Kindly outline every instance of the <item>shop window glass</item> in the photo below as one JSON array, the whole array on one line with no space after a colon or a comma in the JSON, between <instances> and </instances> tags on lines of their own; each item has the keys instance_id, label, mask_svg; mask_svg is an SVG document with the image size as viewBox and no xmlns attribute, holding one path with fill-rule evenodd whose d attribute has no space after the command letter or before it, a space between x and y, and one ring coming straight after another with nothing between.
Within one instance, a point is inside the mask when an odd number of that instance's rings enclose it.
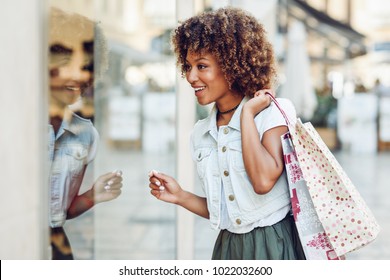
<instances>
[{"instance_id":1,"label":"shop window glass","mask_svg":"<svg viewBox=\"0 0 390 280\"><path fill-rule=\"evenodd\" d=\"M176 76L175 61L169 47L169 33L175 25L175 1L144 0L112 1L72 1L50 0L50 6L67 15L75 13L89 20L71 23L66 22L68 16L51 17L49 40L49 75L51 91L63 99L69 109L80 117L89 120L99 133L99 140L94 153L95 144L74 141L69 151L77 159L76 163L67 161L57 163L57 173L65 172L65 166L79 164L82 168L85 163L89 163L80 186L69 187L67 182L82 178L80 174L70 175L66 182L57 185L70 189L64 196L69 198L87 191L102 174L117 170L122 170L122 193L115 199L97 205L74 219L66 220L63 227L69 239L75 259L175 259L176 245L175 229L176 225L175 206L157 201L149 194L148 173L151 169L161 170L170 174L175 174L175 125L176 121L175 104L175 80ZM53 117L58 110L51 99L49 110ZM56 125L61 126L64 114L61 110ZM53 140L53 153L58 150L58 143ZM81 45L73 48L71 42L76 40ZM89 27L87 36L83 33L85 26ZM69 206L70 201L63 201L64 207ZM93 161L88 157L95 154ZM63 81L58 79L64 75ZM64 133L70 132L64 128Z\"/></svg>"}]
</instances>

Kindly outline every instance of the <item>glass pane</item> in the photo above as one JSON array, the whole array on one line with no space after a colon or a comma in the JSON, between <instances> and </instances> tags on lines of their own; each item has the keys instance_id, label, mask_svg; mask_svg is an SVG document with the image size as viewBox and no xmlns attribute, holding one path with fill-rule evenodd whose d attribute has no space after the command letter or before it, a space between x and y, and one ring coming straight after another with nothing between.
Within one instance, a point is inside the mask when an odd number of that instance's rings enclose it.
<instances>
[{"instance_id":1,"label":"glass pane","mask_svg":"<svg viewBox=\"0 0 390 280\"><path fill-rule=\"evenodd\" d=\"M176 218L174 205L159 202L149 194L148 174L151 169L160 170L175 175L175 79L176 75L175 62L169 46L170 31L175 25L175 1L144 0L90 1L72 1L50 0L51 7L59 8L57 17L51 17L50 26L50 70L51 92L55 94L55 77L68 73L61 81L62 92L57 94L66 97L67 106L80 117L91 121L100 136L94 157L94 142L81 143L74 132L71 147L62 147L59 143L67 138L57 132L57 140L53 142L53 151L68 151L76 157L84 157L78 164L81 171L88 162L84 177L80 172L73 176L66 170L66 166L73 165L73 161L62 161L58 166L59 177L64 178L57 186L65 198L63 214L70 207L74 197L82 196L101 181L105 183L99 187L106 200L73 219L62 221L65 232L69 239L75 259L174 259L176 250L175 237ZM109 200L103 189L107 184L107 174L121 169L123 181L122 193L115 199ZM78 21L63 12L80 14ZM59 126L63 123L63 109L60 116L55 124ZM80 156L73 150L80 145ZM75 39L81 47L71 45ZM51 101L50 112L55 111ZM107 191L115 196L114 189ZM70 136L65 128L64 136ZM78 57L78 65L74 56Z\"/></svg>"},{"instance_id":2,"label":"glass pane","mask_svg":"<svg viewBox=\"0 0 390 280\"><path fill-rule=\"evenodd\" d=\"M94 197L93 193L90 189L93 184L93 160L96 155L98 140L97 132L93 125L94 117L94 81L95 77L94 60L94 22L80 14L68 13L57 7L50 8L48 42L49 81L50 91L49 99L50 165L50 218L52 250L52 259L93 258L93 240L88 232L93 232L93 220L92 212L87 212L83 215L79 216L93 205ZM83 223L83 227L71 227L67 230L66 219L74 217ZM82 255L73 255L68 239L77 248L78 244L83 244L84 248ZM79 237L73 239L73 235Z\"/></svg>"}]
</instances>

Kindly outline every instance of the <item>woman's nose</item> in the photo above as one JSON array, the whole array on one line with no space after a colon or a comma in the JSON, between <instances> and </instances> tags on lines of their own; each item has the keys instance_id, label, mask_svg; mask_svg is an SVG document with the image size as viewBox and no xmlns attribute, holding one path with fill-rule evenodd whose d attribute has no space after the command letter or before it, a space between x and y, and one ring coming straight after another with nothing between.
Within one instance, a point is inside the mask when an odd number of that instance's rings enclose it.
<instances>
[{"instance_id":1,"label":"woman's nose","mask_svg":"<svg viewBox=\"0 0 390 280\"><path fill-rule=\"evenodd\" d=\"M79 65L72 67L71 68L69 64L69 67L64 67L60 68L60 74L61 78L73 80L78 81L87 81L89 80L91 76L90 72L83 70Z\"/></svg>"},{"instance_id":2,"label":"woman's nose","mask_svg":"<svg viewBox=\"0 0 390 280\"><path fill-rule=\"evenodd\" d=\"M186 77L187 81L191 84L197 81L198 79L198 77L196 69L193 68L189 70L186 73Z\"/></svg>"},{"instance_id":3,"label":"woman's nose","mask_svg":"<svg viewBox=\"0 0 390 280\"><path fill-rule=\"evenodd\" d=\"M60 68L60 72L61 77L70 79L78 81L85 81L89 80L91 76L90 72L82 68L84 68L83 57L73 56L72 58L66 66Z\"/></svg>"}]
</instances>

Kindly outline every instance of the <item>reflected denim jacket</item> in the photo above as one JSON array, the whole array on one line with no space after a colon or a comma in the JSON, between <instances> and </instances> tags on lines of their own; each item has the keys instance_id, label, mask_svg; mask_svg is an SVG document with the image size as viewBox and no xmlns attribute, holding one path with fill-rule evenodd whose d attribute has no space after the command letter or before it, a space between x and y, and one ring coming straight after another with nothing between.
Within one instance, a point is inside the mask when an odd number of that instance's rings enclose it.
<instances>
[{"instance_id":1,"label":"reflected denim jacket","mask_svg":"<svg viewBox=\"0 0 390 280\"><path fill-rule=\"evenodd\" d=\"M53 127L49 124L49 143L50 171L50 219L49 223L51 227L61 227L65 222L68 209L72 201L79 191L79 186L77 182L80 177L85 166L95 158L99 136L97 131L90 120L84 119L73 113L69 122L64 118L56 137L54 133Z\"/></svg>"},{"instance_id":2,"label":"reflected denim jacket","mask_svg":"<svg viewBox=\"0 0 390 280\"><path fill-rule=\"evenodd\" d=\"M234 114L228 125L217 128L216 119L217 111L215 105L208 117L196 123L191 136L191 147L192 157L196 165L198 174L207 200L211 226L216 229L219 227L221 218L221 199L225 199L229 217L234 228L243 227L265 218L275 212L291 204L285 170L269 193L262 195L256 194L246 172L243 161L240 124L240 117L243 105L249 98L244 98ZM287 125L276 105L272 104L261 112L255 118L255 122L259 132L260 140L265 131L276 126ZM295 110L290 100L278 98L278 101L289 116L295 117ZM221 180L223 185L224 194L221 190Z\"/></svg>"}]
</instances>

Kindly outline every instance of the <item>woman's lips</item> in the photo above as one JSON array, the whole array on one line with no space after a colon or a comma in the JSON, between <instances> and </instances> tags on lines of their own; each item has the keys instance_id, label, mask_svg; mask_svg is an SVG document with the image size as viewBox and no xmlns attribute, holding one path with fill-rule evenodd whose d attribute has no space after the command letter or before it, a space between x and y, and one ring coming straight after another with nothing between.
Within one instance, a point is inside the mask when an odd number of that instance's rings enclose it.
<instances>
[{"instance_id":1,"label":"woman's lips","mask_svg":"<svg viewBox=\"0 0 390 280\"><path fill-rule=\"evenodd\" d=\"M64 87L68 90L75 91L80 91L81 89L81 87L77 86L66 86Z\"/></svg>"},{"instance_id":2,"label":"woman's lips","mask_svg":"<svg viewBox=\"0 0 390 280\"><path fill-rule=\"evenodd\" d=\"M197 97L201 95L204 91L206 87L202 86L204 87L194 87L195 93L195 94Z\"/></svg>"}]
</instances>

